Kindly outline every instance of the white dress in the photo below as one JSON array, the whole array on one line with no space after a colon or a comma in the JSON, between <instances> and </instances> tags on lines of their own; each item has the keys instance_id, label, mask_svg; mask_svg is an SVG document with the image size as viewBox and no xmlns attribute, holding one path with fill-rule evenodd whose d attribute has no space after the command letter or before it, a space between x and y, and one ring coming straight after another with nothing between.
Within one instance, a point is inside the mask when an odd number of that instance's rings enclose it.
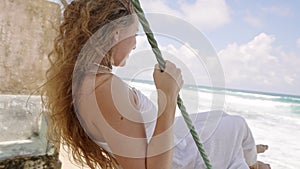
<instances>
[{"instance_id":1,"label":"white dress","mask_svg":"<svg viewBox=\"0 0 300 169\"><path fill-rule=\"evenodd\" d=\"M256 150L256 146L251 132L246 122L242 117L225 114L223 111L211 111L202 113L192 114L191 118L194 123L195 128L199 135L204 148L210 159L213 169L249 169L249 166L255 163L257 155ZM172 169L206 169L205 165L182 117L175 117L174 128L174 143L175 143ZM156 121L151 121L156 114L156 109L152 102L138 90L132 87L138 98L138 106L143 118L148 142L149 142L155 129ZM212 114L217 114L219 119L214 127L209 126L210 122L208 117ZM96 143L103 148L110 152L110 149L107 143L97 141Z\"/></svg>"}]
</instances>

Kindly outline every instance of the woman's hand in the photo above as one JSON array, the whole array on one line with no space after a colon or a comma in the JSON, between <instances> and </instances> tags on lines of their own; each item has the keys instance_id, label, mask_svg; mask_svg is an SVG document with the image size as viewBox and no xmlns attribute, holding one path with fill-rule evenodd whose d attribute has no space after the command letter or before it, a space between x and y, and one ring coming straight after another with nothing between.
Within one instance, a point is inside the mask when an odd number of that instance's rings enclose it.
<instances>
[{"instance_id":1,"label":"woman's hand","mask_svg":"<svg viewBox=\"0 0 300 169\"><path fill-rule=\"evenodd\" d=\"M179 92L183 85L183 81L181 71L180 69L176 67L176 65L169 61L166 61L165 67L165 71L163 72L161 72L158 64L155 65L155 69L153 75L156 87L159 91L159 92L163 92L164 95L168 98L177 98Z\"/></svg>"}]
</instances>

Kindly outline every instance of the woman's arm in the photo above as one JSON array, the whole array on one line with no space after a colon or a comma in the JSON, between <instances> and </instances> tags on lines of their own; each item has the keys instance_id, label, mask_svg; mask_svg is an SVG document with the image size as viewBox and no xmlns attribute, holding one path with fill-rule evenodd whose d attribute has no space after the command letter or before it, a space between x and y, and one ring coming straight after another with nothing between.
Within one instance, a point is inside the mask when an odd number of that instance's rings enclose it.
<instances>
[{"instance_id":1,"label":"woman's arm","mask_svg":"<svg viewBox=\"0 0 300 169\"><path fill-rule=\"evenodd\" d=\"M173 128L174 119L178 94L183 83L182 79L181 72L173 63L166 61L166 67L165 72L162 73L158 68L158 65L156 65L156 69L153 74L155 82L156 87L158 92L158 117L156 127L152 138L148 146L147 151L147 157L146 161L147 165L147 169L151 169L162 168L166 169L171 168L173 157L173 143L174 139Z\"/></svg>"},{"instance_id":2,"label":"woman's arm","mask_svg":"<svg viewBox=\"0 0 300 169\"><path fill-rule=\"evenodd\" d=\"M153 169L162 168L166 169L171 168L171 166L173 158L173 139L174 135L173 130L174 117L176 106L176 99L172 98L167 98L161 94L158 94L158 103L159 107L158 111L161 112L157 120L156 127L152 138L147 148L147 160L146 158L147 169ZM163 105L160 104L165 104Z\"/></svg>"}]
</instances>

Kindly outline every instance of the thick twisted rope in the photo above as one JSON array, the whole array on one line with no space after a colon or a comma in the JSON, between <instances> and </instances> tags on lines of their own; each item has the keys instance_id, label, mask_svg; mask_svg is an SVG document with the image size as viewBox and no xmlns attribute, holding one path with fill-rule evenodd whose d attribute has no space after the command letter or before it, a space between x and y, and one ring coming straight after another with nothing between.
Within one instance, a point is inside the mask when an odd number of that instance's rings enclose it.
<instances>
[{"instance_id":1,"label":"thick twisted rope","mask_svg":"<svg viewBox=\"0 0 300 169\"><path fill-rule=\"evenodd\" d=\"M138 16L139 20L143 27L145 33L155 55L160 67L161 71L164 71L165 67L165 61L162 56L160 49L158 47L157 41L155 40L154 35L147 20L139 2L139 0L132 0L135 10ZM193 124L187 112L182 100L178 94L177 100L177 104L188 127L192 136L201 155L204 161L207 168L208 169L212 169L212 165L211 165L207 155L199 139L198 133L197 133Z\"/></svg>"}]
</instances>

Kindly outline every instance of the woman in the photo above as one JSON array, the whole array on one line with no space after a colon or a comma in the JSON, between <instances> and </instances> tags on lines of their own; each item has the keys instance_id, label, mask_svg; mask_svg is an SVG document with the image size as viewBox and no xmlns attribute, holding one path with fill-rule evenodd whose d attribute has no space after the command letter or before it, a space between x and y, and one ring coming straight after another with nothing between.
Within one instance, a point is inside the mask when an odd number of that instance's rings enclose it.
<instances>
[{"instance_id":1,"label":"woman","mask_svg":"<svg viewBox=\"0 0 300 169\"><path fill-rule=\"evenodd\" d=\"M131 50L135 49L136 45L135 35L138 30L138 21L130 1L124 0L75 0L64 10L64 17L59 29L59 34L55 41L54 51L49 56L51 66L47 73L47 82L43 91L45 97L44 102L46 107L49 111L47 115L50 120L49 128L49 137L57 146L61 143L69 148L75 161L82 164L86 164L91 168L121 168L125 169L190 168L204 168L203 162L196 149L191 142L193 140L187 135L182 135L185 126L181 118L175 119L175 113L177 96L183 84L181 72L173 63L167 61L165 71L161 72L156 64L153 75L158 94L157 99L158 109L139 91L129 86L111 72L112 66L124 66ZM196 126L214 167L219 168L244 168L256 164L256 149L252 135L244 120L238 117L230 116L220 111L216 113L221 117L220 123L206 134L200 128L205 120L212 112L202 113L197 116ZM231 157L222 146L227 139L232 139L231 135L239 136L235 144L228 146ZM222 154L229 157L223 158L217 155L216 149L223 150ZM230 133L226 138L215 133L225 134ZM215 146L216 142L223 139L222 144ZM241 147L235 148L237 143Z\"/></svg>"}]
</instances>

